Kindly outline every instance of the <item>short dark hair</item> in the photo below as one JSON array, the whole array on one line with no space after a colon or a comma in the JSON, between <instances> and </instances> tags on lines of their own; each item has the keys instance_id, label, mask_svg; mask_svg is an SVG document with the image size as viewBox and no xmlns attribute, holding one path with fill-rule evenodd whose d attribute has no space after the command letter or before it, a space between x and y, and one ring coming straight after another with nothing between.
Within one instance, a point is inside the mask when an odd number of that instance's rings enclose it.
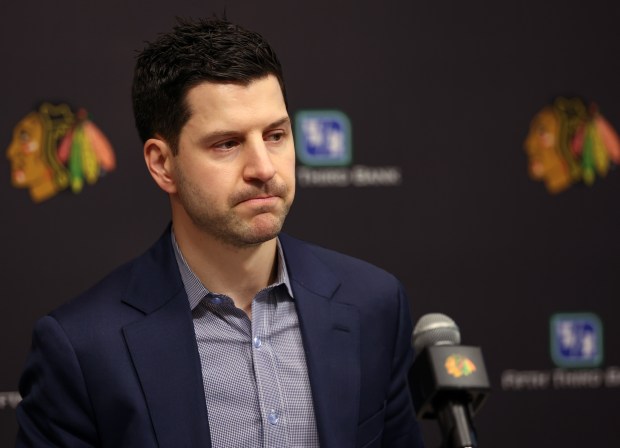
<instances>
[{"instance_id":1,"label":"short dark hair","mask_svg":"<svg viewBox=\"0 0 620 448\"><path fill-rule=\"evenodd\" d=\"M179 19L172 32L162 35L152 43L148 43L137 58L132 87L132 97L135 123L143 143L158 134L166 140L174 154L178 154L178 140L182 128L191 116L185 99L187 92L193 87L204 82L227 83L246 85L268 75L275 75L280 85L286 102L286 95L282 69L277 55L262 36L222 19L212 18L195 21Z\"/></svg>"}]
</instances>

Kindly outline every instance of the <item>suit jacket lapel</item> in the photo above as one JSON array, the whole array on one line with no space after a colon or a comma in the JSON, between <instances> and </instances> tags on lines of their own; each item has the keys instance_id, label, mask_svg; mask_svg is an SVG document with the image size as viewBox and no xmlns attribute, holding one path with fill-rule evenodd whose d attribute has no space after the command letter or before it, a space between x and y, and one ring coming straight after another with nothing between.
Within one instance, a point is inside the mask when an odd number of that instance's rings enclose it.
<instances>
[{"instance_id":1,"label":"suit jacket lapel","mask_svg":"<svg viewBox=\"0 0 620 448\"><path fill-rule=\"evenodd\" d=\"M144 393L159 446L165 447L192 446L211 447L200 363L189 304L176 264L168 230L161 240L135 264L132 280L124 302L146 314L144 318L124 327L123 333Z\"/></svg>"},{"instance_id":2,"label":"suit jacket lapel","mask_svg":"<svg viewBox=\"0 0 620 448\"><path fill-rule=\"evenodd\" d=\"M340 284L327 267L299 242L285 235L281 235L280 239L283 246L288 270L297 307L313 398L316 422L322 448L344 448L354 446L357 432L359 406L360 368L359 324L357 310L353 305L336 302L333 298Z\"/></svg>"}]
</instances>

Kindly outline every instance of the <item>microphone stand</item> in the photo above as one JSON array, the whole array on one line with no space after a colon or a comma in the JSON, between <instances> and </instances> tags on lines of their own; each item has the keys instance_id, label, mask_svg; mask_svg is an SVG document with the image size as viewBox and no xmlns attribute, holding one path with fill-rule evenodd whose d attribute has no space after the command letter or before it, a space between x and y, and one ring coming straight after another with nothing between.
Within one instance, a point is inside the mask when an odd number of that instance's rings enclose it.
<instances>
[{"instance_id":1,"label":"microphone stand","mask_svg":"<svg viewBox=\"0 0 620 448\"><path fill-rule=\"evenodd\" d=\"M472 422L471 414L467 406L453 400L448 400L440 409L437 416L443 437L441 448L475 448L478 446L477 441L476 432Z\"/></svg>"}]
</instances>

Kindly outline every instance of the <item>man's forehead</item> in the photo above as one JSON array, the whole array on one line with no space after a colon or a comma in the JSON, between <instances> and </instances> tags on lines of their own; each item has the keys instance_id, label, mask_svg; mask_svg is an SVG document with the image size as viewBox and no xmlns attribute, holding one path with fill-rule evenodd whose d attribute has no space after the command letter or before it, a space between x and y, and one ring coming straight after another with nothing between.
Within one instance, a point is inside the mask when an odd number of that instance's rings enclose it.
<instances>
[{"instance_id":1,"label":"man's forehead","mask_svg":"<svg viewBox=\"0 0 620 448\"><path fill-rule=\"evenodd\" d=\"M202 91L222 91L220 92L247 91L252 90L253 87L257 85L271 85L274 90L279 90L282 94L282 88L276 76L272 74L266 74L266 75L252 79L246 82L242 81L227 80L221 81L205 80L198 82L193 85L186 91L185 96L186 98Z\"/></svg>"},{"instance_id":2,"label":"man's forehead","mask_svg":"<svg viewBox=\"0 0 620 448\"><path fill-rule=\"evenodd\" d=\"M186 95L186 104L189 114L189 121L209 122L216 126L220 123L251 121L261 121L266 124L280 120L288 115L285 102L278 83L275 77L264 77L245 85L234 83L223 83L205 82L191 88Z\"/></svg>"}]
</instances>

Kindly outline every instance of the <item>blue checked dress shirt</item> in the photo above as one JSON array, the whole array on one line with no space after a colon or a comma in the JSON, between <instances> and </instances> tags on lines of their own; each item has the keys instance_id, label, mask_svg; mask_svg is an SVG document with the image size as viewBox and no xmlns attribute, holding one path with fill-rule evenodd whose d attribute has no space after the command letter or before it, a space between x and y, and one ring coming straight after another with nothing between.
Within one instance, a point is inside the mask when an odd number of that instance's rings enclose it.
<instances>
[{"instance_id":1,"label":"blue checked dress shirt","mask_svg":"<svg viewBox=\"0 0 620 448\"><path fill-rule=\"evenodd\" d=\"M173 245L177 262L192 311L195 333L201 362L203 382L212 447L274 448L297 447L318 448L319 444L309 380L297 314L280 242L277 245L277 277L275 282L257 293L252 302L252 320L240 309L236 307L230 297L208 291L188 266L172 233Z\"/></svg>"}]
</instances>

